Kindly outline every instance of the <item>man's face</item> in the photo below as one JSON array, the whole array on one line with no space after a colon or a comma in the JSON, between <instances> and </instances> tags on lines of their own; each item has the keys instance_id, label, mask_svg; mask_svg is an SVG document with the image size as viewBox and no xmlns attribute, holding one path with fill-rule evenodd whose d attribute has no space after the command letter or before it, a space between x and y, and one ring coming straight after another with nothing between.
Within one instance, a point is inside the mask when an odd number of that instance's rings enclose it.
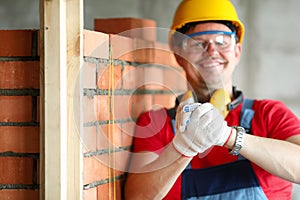
<instances>
[{"instance_id":1,"label":"man's face","mask_svg":"<svg viewBox=\"0 0 300 200\"><path fill-rule=\"evenodd\" d=\"M196 93L201 92L205 87L212 91L216 89L225 88L232 88L232 75L235 67L239 62L241 51L241 44L236 44L235 39L231 40L229 32L232 31L226 26L219 23L205 23L196 25L193 29L186 33L186 35L192 34L192 39L185 41L180 52L179 64L181 64L185 71L190 85L191 85Z\"/></svg>"}]
</instances>

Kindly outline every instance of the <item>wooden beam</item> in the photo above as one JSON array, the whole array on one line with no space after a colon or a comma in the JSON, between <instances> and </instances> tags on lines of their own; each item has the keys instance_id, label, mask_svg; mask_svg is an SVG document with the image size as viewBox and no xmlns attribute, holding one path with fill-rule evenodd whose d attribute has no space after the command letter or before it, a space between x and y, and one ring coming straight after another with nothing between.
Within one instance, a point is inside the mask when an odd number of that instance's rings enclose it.
<instances>
[{"instance_id":1,"label":"wooden beam","mask_svg":"<svg viewBox=\"0 0 300 200\"><path fill-rule=\"evenodd\" d=\"M40 51L41 59L40 87L41 93L41 117L40 121L41 139L40 151L41 157L40 172L41 170L40 183L40 199L52 200L53 199L61 200L70 199L82 199L82 147L80 141L80 134L82 130L81 124L81 97L80 88L76 84L80 79L80 68L82 64L83 55L82 51L83 29L83 5L82 0L40 0L40 41L41 47ZM74 113L80 113L76 119Z\"/></svg>"},{"instance_id":2,"label":"wooden beam","mask_svg":"<svg viewBox=\"0 0 300 200\"><path fill-rule=\"evenodd\" d=\"M83 0L67 0L67 21L66 25L67 29L67 47L68 67L67 76L68 90L67 94L68 104L68 145L67 151L68 155L67 164L67 180L68 184L67 191L67 200L77 200L82 199L83 185L83 150L80 137L83 132L83 123L82 116L83 118L82 91L82 75L80 70L83 65Z\"/></svg>"}]
</instances>

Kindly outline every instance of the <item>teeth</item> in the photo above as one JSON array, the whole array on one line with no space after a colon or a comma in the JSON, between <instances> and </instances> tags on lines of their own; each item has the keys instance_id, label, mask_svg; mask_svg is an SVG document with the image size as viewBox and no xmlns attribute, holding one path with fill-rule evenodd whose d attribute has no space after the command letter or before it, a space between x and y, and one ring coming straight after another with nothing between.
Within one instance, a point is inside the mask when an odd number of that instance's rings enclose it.
<instances>
[{"instance_id":1,"label":"teeth","mask_svg":"<svg viewBox=\"0 0 300 200\"><path fill-rule=\"evenodd\" d=\"M222 59L218 59L206 58L199 62L199 66L201 66L205 68L216 67L220 65L226 64L226 61Z\"/></svg>"},{"instance_id":2,"label":"teeth","mask_svg":"<svg viewBox=\"0 0 300 200\"><path fill-rule=\"evenodd\" d=\"M203 67L206 68L215 67L220 65L220 63L203 63L199 65Z\"/></svg>"}]
</instances>

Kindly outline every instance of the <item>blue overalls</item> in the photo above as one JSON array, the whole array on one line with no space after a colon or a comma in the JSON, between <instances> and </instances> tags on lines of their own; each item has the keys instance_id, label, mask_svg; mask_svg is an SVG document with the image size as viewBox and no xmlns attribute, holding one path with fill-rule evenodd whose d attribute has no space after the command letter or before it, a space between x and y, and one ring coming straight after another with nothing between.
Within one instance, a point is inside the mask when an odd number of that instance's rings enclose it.
<instances>
[{"instance_id":1,"label":"blue overalls","mask_svg":"<svg viewBox=\"0 0 300 200\"><path fill-rule=\"evenodd\" d=\"M204 200L268 200L261 188L249 160L245 159L240 154L237 161L217 166L201 169L191 169L190 165L182 172L182 199L195 200L199 199ZM241 114L240 126L244 127L249 134L249 132L254 112L252 109L253 101L252 99L246 99L243 103ZM174 120L172 123L174 129Z\"/></svg>"}]
</instances>

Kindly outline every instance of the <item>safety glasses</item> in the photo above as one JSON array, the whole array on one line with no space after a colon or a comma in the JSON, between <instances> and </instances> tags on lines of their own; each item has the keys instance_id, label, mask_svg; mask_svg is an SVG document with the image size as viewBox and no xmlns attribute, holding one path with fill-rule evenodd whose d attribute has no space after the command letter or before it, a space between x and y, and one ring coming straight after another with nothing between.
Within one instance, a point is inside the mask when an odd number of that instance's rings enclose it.
<instances>
[{"instance_id":1,"label":"safety glasses","mask_svg":"<svg viewBox=\"0 0 300 200\"><path fill-rule=\"evenodd\" d=\"M236 43L236 36L234 32L229 32L216 30L212 30L210 31L197 32L195 33L189 34L185 36L182 42L182 47L185 52L194 53L204 53L208 48L210 44L213 44L217 51L222 52L226 52L234 49L234 47ZM207 35L211 35L208 38Z\"/></svg>"}]
</instances>

